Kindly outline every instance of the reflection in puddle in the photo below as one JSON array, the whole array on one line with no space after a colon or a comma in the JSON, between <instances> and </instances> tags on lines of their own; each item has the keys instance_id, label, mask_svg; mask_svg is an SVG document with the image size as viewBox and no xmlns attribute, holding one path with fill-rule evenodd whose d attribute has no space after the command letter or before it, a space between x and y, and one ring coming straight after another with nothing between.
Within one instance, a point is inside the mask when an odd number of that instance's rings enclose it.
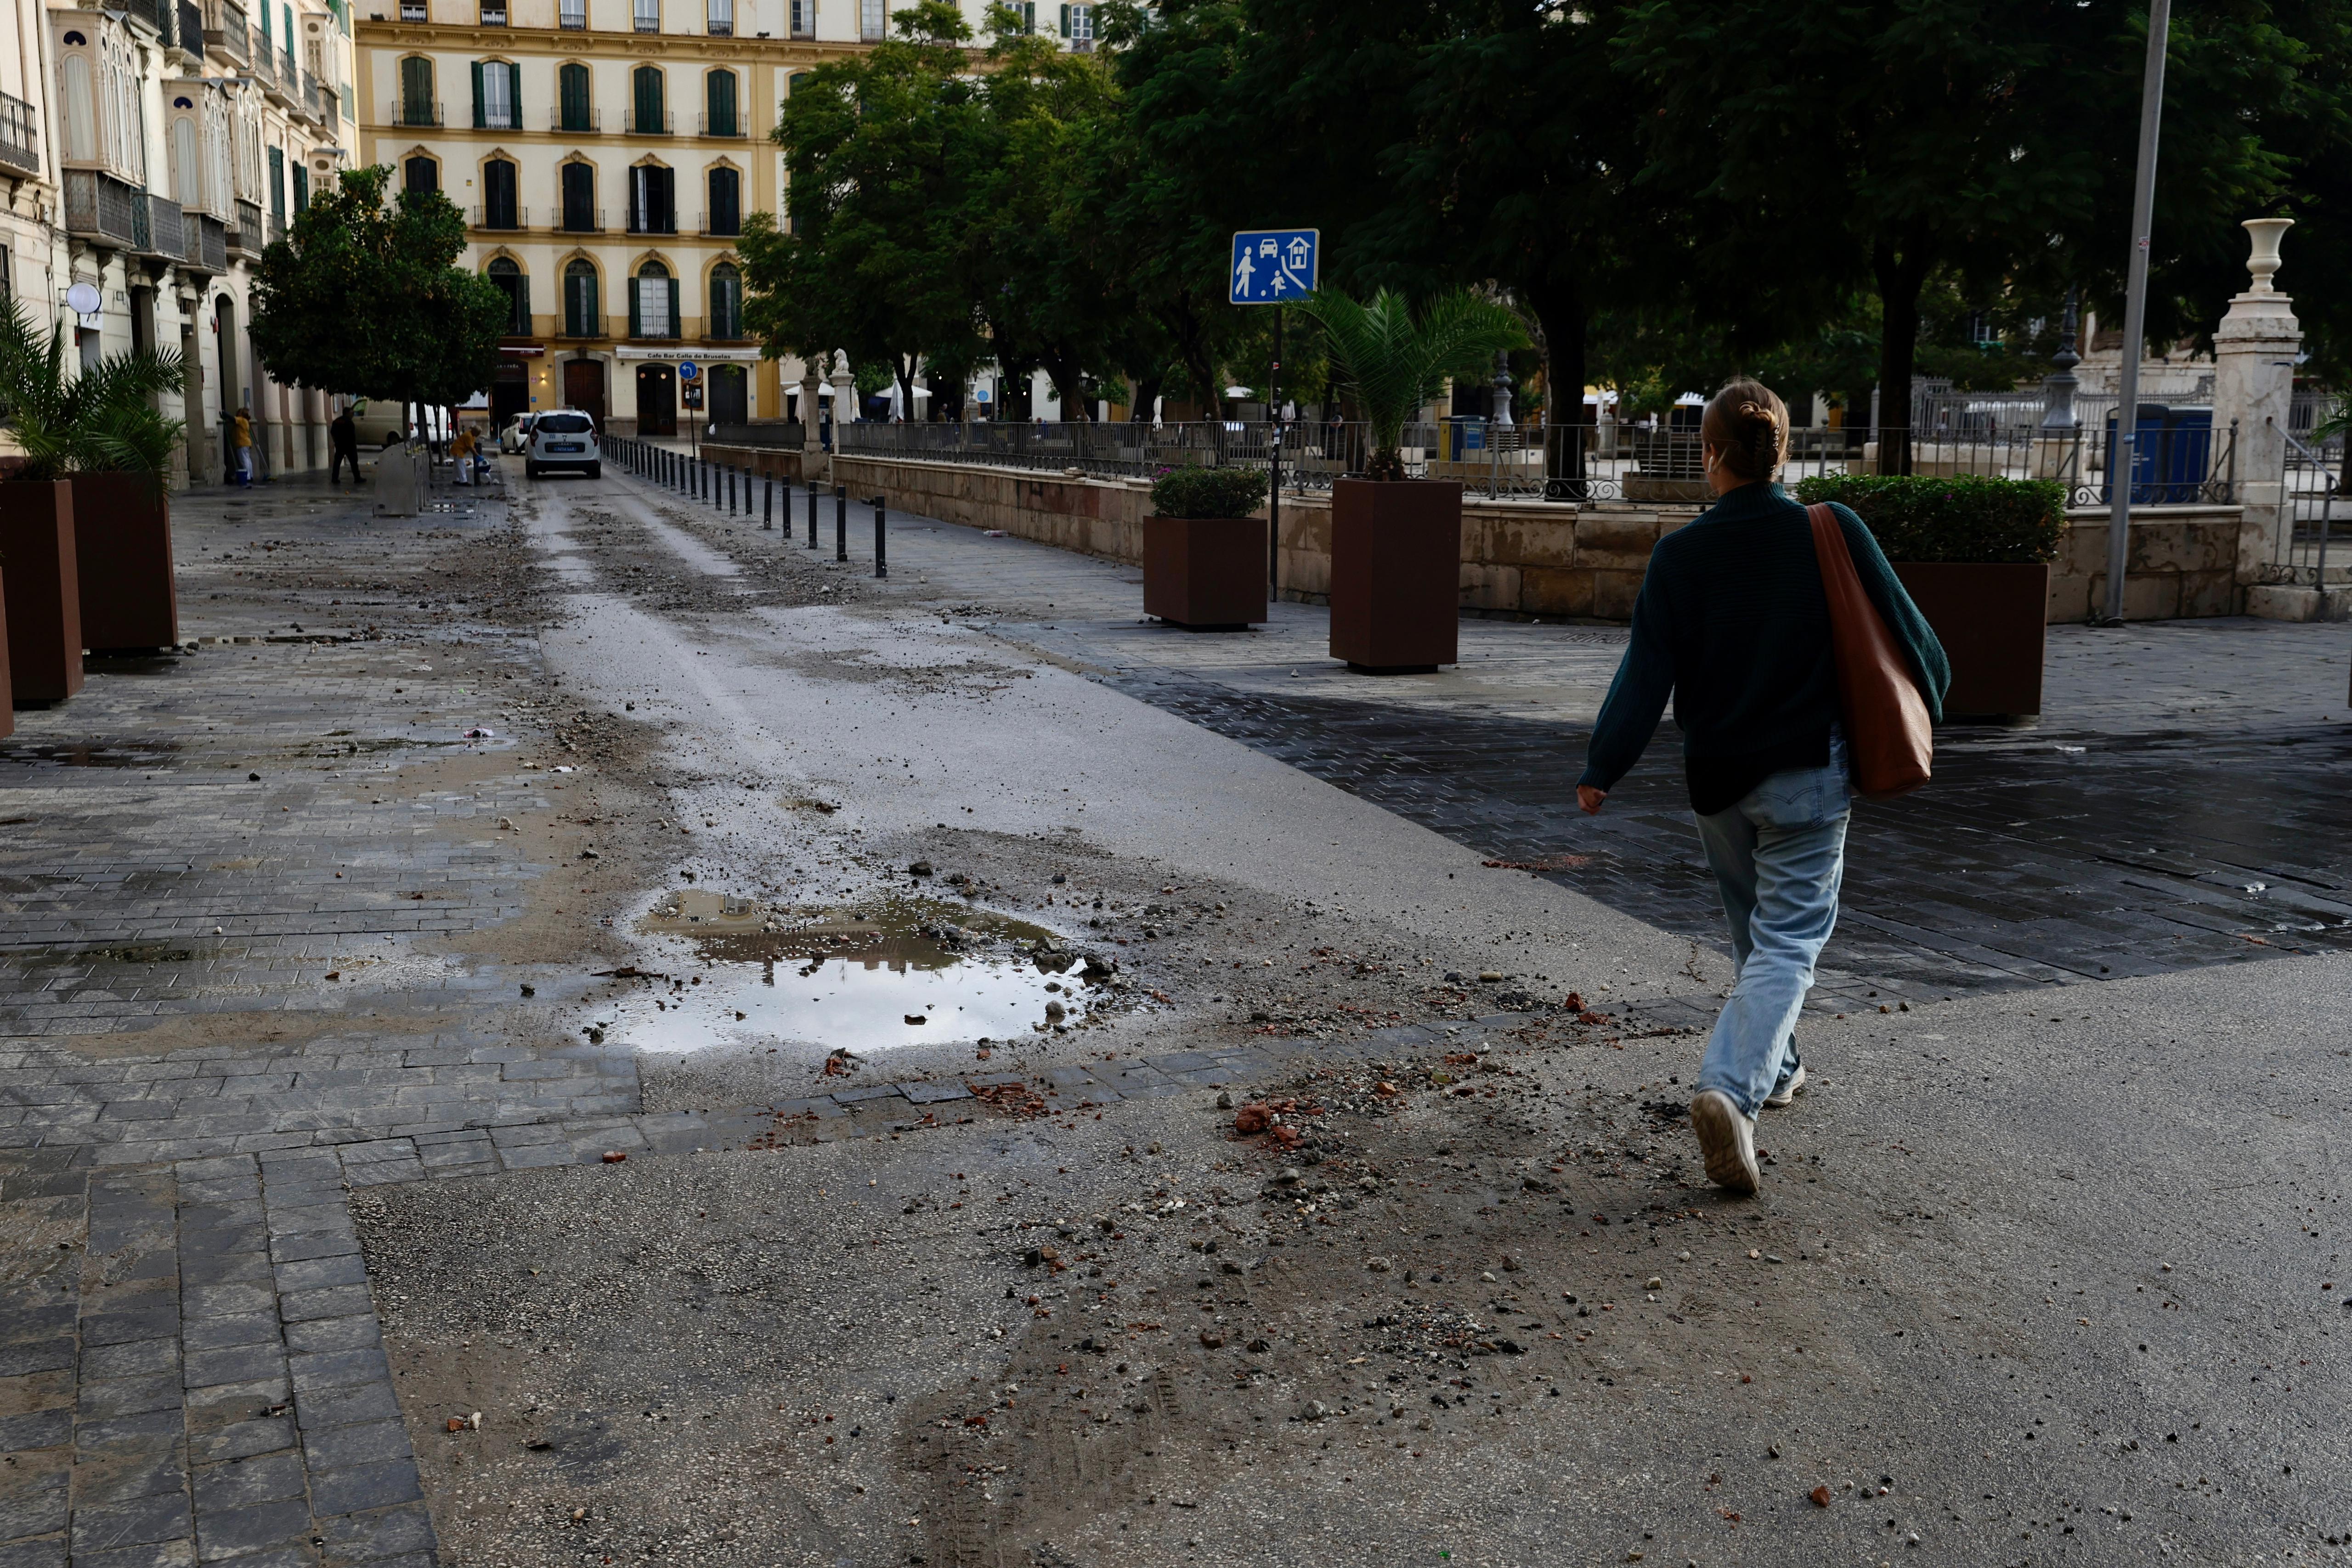
<instances>
[{"instance_id":1,"label":"reflection in puddle","mask_svg":"<svg viewBox=\"0 0 2352 1568\"><path fill-rule=\"evenodd\" d=\"M0 745L0 760L38 766L126 768L152 768L166 766L179 749L178 744L167 741L107 742L100 741L47 745Z\"/></svg>"},{"instance_id":2,"label":"reflection in puddle","mask_svg":"<svg viewBox=\"0 0 2352 1568\"><path fill-rule=\"evenodd\" d=\"M1110 973L1043 927L930 900L895 899L812 915L700 889L663 894L639 928L657 943L659 956L619 973L600 1018L607 1038L639 1050L689 1052L731 1041L787 1040L862 1051L909 1044L1008 1040L1080 1023L1094 1005L1093 986Z\"/></svg>"}]
</instances>

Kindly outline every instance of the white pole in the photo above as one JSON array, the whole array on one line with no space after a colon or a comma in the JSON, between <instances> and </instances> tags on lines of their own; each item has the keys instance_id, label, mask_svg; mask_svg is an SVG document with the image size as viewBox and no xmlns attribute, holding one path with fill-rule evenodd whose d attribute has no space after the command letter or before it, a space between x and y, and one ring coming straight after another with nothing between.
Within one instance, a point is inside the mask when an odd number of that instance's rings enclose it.
<instances>
[{"instance_id":1,"label":"white pole","mask_svg":"<svg viewBox=\"0 0 2352 1568\"><path fill-rule=\"evenodd\" d=\"M2169 0L2151 0L2132 224L2133 231L2115 432L2106 463L2111 505L2105 621L2115 624L2123 619L2128 547L2130 492L2136 465L2138 377L2143 352L2152 212L2168 28Z\"/></svg>"}]
</instances>

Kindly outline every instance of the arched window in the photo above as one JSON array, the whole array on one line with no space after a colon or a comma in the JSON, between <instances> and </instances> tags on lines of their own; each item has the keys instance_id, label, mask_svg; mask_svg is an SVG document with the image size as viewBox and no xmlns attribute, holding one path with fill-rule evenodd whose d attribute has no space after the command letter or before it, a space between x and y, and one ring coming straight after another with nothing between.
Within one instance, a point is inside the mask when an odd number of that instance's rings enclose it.
<instances>
[{"instance_id":1,"label":"arched window","mask_svg":"<svg viewBox=\"0 0 2352 1568\"><path fill-rule=\"evenodd\" d=\"M490 60L474 62L472 68L475 106L474 124L478 129L520 130L520 66L508 61Z\"/></svg>"},{"instance_id":2,"label":"arched window","mask_svg":"<svg viewBox=\"0 0 2352 1568\"><path fill-rule=\"evenodd\" d=\"M722 262L714 267L709 275L708 315L705 336L711 339L730 340L742 338L741 300L742 287L740 271L733 264Z\"/></svg>"},{"instance_id":3,"label":"arched window","mask_svg":"<svg viewBox=\"0 0 2352 1568\"><path fill-rule=\"evenodd\" d=\"M668 134L669 127L666 113L663 73L657 67L641 66L633 72L633 132L636 134Z\"/></svg>"},{"instance_id":4,"label":"arched window","mask_svg":"<svg viewBox=\"0 0 2352 1568\"><path fill-rule=\"evenodd\" d=\"M518 169L516 163L504 159L491 159L482 165L484 202L479 226L491 229L513 230L521 226L521 215L518 202Z\"/></svg>"},{"instance_id":5,"label":"arched window","mask_svg":"<svg viewBox=\"0 0 2352 1568\"><path fill-rule=\"evenodd\" d=\"M596 129L591 98L591 78L588 67L575 62L564 64L559 70L560 129L565 131L593 132Z\"/></svg>"},{"instance_id":6,"label":"arched window","mask_svg":"<svg viewBox=\"0 0 2352 1568\"><path fill-rule=\"evenodd\" d=\"M639 269L632 291L631 336L637 338L674 338L677 336L677 283L662 262L647 260Z\"/></svg>"},{"instance_id":7,"label":"arched window","mask_svg":"<svg viewBox=\"0 0 2352 1568\"><path fill-rule=\"evenodd\" d=\"M708 175L708 205L704 232L709 235L725 236L740 235L741 231L740 175L737 171L724 167L711 169Z\"/></svg>"},{"instance_id":8,"label":"arched window","mask_svg":"<svg viewBox=\"0 0 2352 1568\"><path fill-rule=\"evenodd\" d=\"M171 124L169 152L171 186L175 203L192 214L204 208L201 163L196 123L193 113L175 113ZM189 99L179 99L177 108L193 108Z\"/></svg>"},{"instance_id":9,"label":"arched window","mask_svg":"<svg viewBox=\"0 0 2352 1568\"><path fill-rule=\"evenodd\" d=\"M438 191L437 164L431 157L420 154L407 159L404 166L405 190L412 193L422 194Z\"/></svg>"},{"instance_id":10,"label":"arched window","mask_svg":"<svg viewBox=\"0 0 2352 1568\"><path fill-rule=\"evenodd\" d=\"M712 136L734 137L743 134L737 110L737 78L731 70L713 70L706 76L706 105L704 133Z\"/></svg>"},{"instance_id":11,"label":"arched window","mask_svg":"<svg viewBox=\"0 0 2352 1568\"><path fill-rule=\"evenodd\" d=\"M501 256L491 259L487 269L488 277L509 295L510 303L509 318L506 331L510 336L528 336L531 330L527 277L512 258Z\"/></svg>"},{"instance_id":12,"label":"arched window","mask_svg":"<svg viewBox=\"0 0 2352 1568\"><path fill-rule=\"evenodd\" d=\"M707 0L707 30L709 37L730 37L733 34L734 0Z\"/></svg>"},{"instance_id":13,"label":"arched window","mask_svg":"<svg viewBox=\"0 0 2352 1568\"><path fill-rule=\"evenodd\" d=\"M565 335L577 338L590 338L603 336L598 298L598 279L594 265L583 256L571 261L564 271Z\"/></svg>"},{"instance_id":14,"label":"arched window","mask_svg":"<svg viewBox=\"0 0 2352 1568\"><path fill-rule=\"evenodd\" d=\"M94 162L100 157L95 94L91 65L86 54L68 54L61 63L61 75L64 85L67 159ZM72 43L79 35L68 34L67 42Z\"/></svg>"},{"instance_id":15,"label":"arched window","mask_svg":"<svg viewBox=\"0 0 2352 1568\"><path fill-rule=\"evenodd\" d=\"M595 172L593 164L579 159L561 165L562 227L568 232L582 233L595 232L601 229L601 215L595 205Z\"/></svg>"},{"instance_id":16,"label":"arched window","mask_svg":"<svg viewBox=\"0 0 2352 1568\"><path fill-rule=\"evenodd\" d=\"M634 166L630 171L628 232L649 234L676 234L675 170L649 163Z\"/></svg>"},{"instance_id":17,"label":"arched window","mask_svg":"<svg viewBox=\"0 0 2352 1568\"><path fill-rule=\"evenodd\" d=\"M440 123L438 108L435 101L435 79L432 61L424 56L405 57L400 63L401 83L400 124L406 126L432 126Z\"/></svg>"}]
</instances>

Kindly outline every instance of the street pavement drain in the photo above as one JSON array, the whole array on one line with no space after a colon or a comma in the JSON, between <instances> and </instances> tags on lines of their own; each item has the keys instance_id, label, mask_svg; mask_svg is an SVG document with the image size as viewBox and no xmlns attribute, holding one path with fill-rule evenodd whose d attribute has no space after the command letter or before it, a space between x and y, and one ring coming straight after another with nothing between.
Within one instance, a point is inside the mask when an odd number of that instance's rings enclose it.
<instances>
[{"instance_id":1,"label":"street pavement drain","mask_svg":"<svg viewBox=\"0 0 2352 1568\"><path fill-rule=\"evenodd\" d=\"M2340 726L2067 736L2045 730L1950 729L1939 735L1935 783L1912 798L1855 805L1838 932L1825 954L1814 1004L1828 1009L2163 972L2279 955L2352 949L2352 845L2339 807L2352 739ZM1508 867L1530 871L1696 942L1725 946L1720 904L1692 822L1671 724L1596 818L1580 815L1573 793L1589 735L1576 727L1381 703L1263 695L1180 672L1128 668L1109 684L1428 827Z\"/></svg>"},{"instance_id":2,"label":"street pavement drain","mask_svg":"<svg viewBox=\"0 0 2352 1568\"><path fill-rule=\"evenodd\" d=\"M880 897L852 910L803 914L699 888L664 894L638 928L647 941L647 956L614 975L609 1008L589 1026L600 1041L645 1051L669 1053L801 1044L864 1054L899 1046L1013 1040L1080 1025L1095 1009L1094 986L1111 973L1045 927L922 897Z\"/></svg>"}]
</instances>

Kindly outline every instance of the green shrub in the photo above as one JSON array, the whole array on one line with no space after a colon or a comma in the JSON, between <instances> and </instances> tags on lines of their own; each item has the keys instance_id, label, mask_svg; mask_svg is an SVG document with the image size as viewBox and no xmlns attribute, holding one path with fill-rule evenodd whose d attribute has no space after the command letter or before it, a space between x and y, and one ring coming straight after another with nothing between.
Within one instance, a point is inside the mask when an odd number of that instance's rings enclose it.
<instances>
[{"instance_id":1,"label":"green shrub","mask_svg":"<svg viewBox=\"0 0 2352 1568\"><path fill-rule=\"evenodd\" d=\"M1266 499L1269 492L1269 472L1255 468L1213 467L1192 465L1169 470L1155 480L1152 486L1153 509L1157 516L1174 518L1246 518Z\"/></svg>"},{"instance_id":2,"label":"green shrub","mask_svg":"<svg viewBox=\"0 0 2352 1568\"><path fill-rule=\"evenodd\" d=\"M1796 486L1796 497L1803 502L1839 502L1852 509L1870 529L1891 562L2045 563L2056 558L2064 523L2065 486L2056 481L2008 479L1985 476L1935 477L1913 476L1832 475L1805 478Z\"/></svg>"}]
</instances>

